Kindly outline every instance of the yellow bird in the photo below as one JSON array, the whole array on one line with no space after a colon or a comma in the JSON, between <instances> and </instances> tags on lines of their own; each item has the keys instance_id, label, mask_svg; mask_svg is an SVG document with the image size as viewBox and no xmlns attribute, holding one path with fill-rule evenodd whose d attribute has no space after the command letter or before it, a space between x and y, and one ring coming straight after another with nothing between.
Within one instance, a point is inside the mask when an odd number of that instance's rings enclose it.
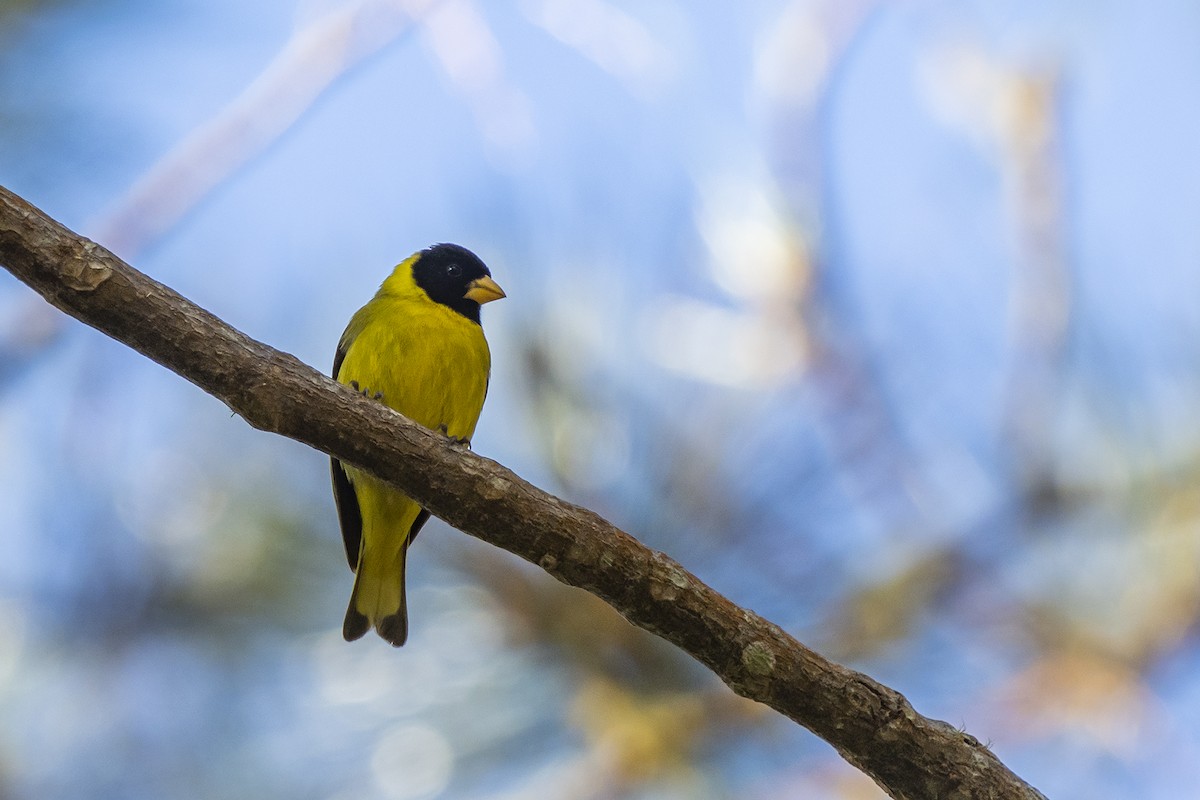
<instances>
[{"instance_id":1,"label":"yellow bird","mask_svg":"<svg viewBox=\"0 0 1200 800\"><path fill-rule=\"evenodd\" d=\"M467 249L453 244L439 244L416 253L398 265L373 298L353 316L339 342L333 366L333 378L372 398L377 399L419 424L465 442L472 437L488 388L491 355L480 324L480 305L506 296L482 261ZM407 637L405 565L407 549L430 514L402 492L334 458L332 464L333 489L348 561L356 576L342 631L347 642L360 638L371 628L396 647L403 645Z\"/></svg>"}]
</instances>

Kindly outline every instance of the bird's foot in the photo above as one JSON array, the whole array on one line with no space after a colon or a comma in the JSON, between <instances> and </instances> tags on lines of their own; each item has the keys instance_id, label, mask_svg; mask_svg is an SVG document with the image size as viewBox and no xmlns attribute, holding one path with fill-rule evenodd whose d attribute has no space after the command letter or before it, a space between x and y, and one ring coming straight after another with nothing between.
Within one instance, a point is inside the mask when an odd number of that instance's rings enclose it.
<instances>
[{"instance_id":1,"label":"bird's foot","mask_svg":"<svg viewBox=\"0 0 1200 800\"><path fill-rule=\"evenodd\" d=\"M447 425L443 423L438 426L437 430L441 433L453 444L463 446L470 447L470 439L466 437L450 436Z\"/></svg>"},{"instance_id":2,"label":"bird's foot","mask_svg":"<svg viewBox=\"0 0 1200 800\"><path fill-rule=\"evenodd\" d=\"M351 380L348 385L357 392L370 399L379 400L383 400L383 393L378 391L377 391L372 394L369 388L361 387L357 380Z\"/></svg>"}]
</instances>

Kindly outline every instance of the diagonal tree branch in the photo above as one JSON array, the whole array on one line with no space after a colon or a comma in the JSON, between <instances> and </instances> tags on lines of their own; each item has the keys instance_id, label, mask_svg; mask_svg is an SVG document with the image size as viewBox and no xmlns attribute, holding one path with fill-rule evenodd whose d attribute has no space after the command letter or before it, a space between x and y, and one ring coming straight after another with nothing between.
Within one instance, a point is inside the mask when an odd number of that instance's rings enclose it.
<instances>
[{"instance_id":1,"label":"diagonal tree branch","mask_svg":"<svg viewBox=\"0 0 1200 800\"><path fill-rule=\"evenodd\" d=\"M501 465L469 451L334 382L293 357L246 336L163 285L138 272L95 243L73 233L0 186L0 263L66 313L126 344L216 396L255 428L288 436L366 470L397 486L456 528L533 562L561 581L599 595L633 623L668 640L703 662L737 693L766 704L822 737L896 799L1043 799L971 735L917 713L902 695L862 674L826 660L770 622L730 602L665 555L648 548L592 512L559 499L531 485Z\"/></svg>"}]
</instances>

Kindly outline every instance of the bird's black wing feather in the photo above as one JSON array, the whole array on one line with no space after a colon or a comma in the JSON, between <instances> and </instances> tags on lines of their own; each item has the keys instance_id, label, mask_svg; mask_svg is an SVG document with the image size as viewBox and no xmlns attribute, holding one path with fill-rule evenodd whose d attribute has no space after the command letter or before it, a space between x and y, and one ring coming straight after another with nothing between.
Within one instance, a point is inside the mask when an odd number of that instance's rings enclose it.
<instances>
[{"instance_id":1,"label":"bird's black wing feather","mask_svg":"<svg viewBox=\"0 0 1200 800\"><path fill-rule=\"evenodd\" d=\"M430 512L422 508L410 529L409 535L406 541L406 547L412 544L420 530L430 517Z\"/></svg>"},{"instance_id":2,"label":"bird's black wing feather","mask_svg":"<svg viewBox=\"0 0 1200 800\"><path fill-rule=\"evenodd\" d=\"M357 570L362 534L362 519L357 497L341 463L337 458L331 458L331 473L335 499L345 550L349 565L352 571Z\"/></svg>"},{"instance_id":3,"label":"bird's black wing feather","mask_svg":"<svg viewBox=\"0 0 1200 800\"><path fill-rule=\"evenodd\" d=\"M352 571L357 571L362 535L362 517L356 494L340 461L331 457L331 474L336 505L347 558ZM344 340L339 343L333 364L332 375L336 379L346 353L346 345Z\"/></svg>"}]
</instances>

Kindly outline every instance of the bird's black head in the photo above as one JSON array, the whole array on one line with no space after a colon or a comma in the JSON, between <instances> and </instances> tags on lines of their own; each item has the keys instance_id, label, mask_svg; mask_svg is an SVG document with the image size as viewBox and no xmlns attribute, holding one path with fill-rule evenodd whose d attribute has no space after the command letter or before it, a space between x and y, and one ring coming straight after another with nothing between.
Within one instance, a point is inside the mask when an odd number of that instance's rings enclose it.
<instances>
[{"instance_id":1,"label":"bird's black head","mask_svg":"<svg viewBox=\"0 0 1200 800\"><path fill-rule=\"evenodd\" d=\"M437 244L422 251L413 268L413 280L434 301L445 305L476 323L480 323L480 304L506 296L499 286L491 279L489 270L479 258L467 249L453 244Z\"/></svg>"}]
</instances>

